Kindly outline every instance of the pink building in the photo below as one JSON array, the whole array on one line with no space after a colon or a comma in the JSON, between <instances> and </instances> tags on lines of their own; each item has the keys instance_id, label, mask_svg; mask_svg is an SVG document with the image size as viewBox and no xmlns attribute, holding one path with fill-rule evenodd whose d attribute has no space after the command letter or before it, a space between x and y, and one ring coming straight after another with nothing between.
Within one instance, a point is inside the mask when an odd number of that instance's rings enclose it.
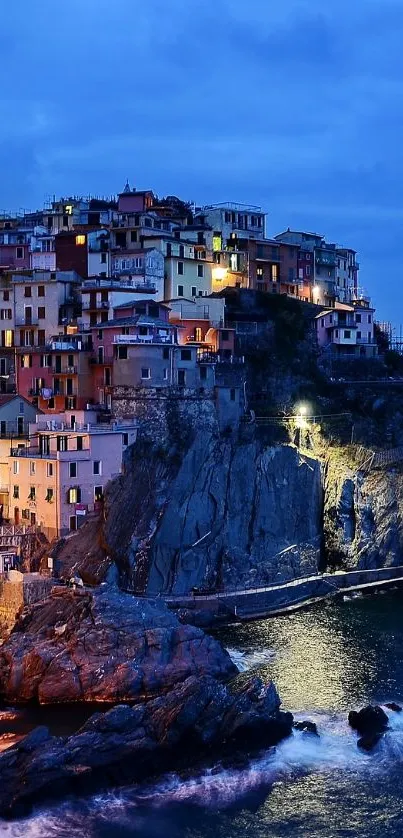
<instances>
[{"instance_id":1,"label":"pink building","mask_svg":"<svg viewBox=\"0 0 403 838\"><path fill-rule=\"evenodd\" d=\"M106 483L122 471L122 459L124 450L136 441L137 429L134 421L98 424L96 411L67 411L53 417L38 415L36 423L30 425L30 446L11 448L10 461L10 517L16 524L23 523L39 526L50 539L63 536L77 529L85 520L87 514L102 505Z\"/></svg>"},{"instance_id":2,"label":"pink building","mask_svg":"<svg viewBox=\"0 0 403 838\"><path fill-rule=\"evenodd\" d=\"M377 355L377 346L374 335L374 309L370 307L369 301L360 300L351 305L336 303L335 308L323 311L316 316L316 327L319 346L324 350L328 350L334 358L373 357Z\"/></svg>"}]
</instances>

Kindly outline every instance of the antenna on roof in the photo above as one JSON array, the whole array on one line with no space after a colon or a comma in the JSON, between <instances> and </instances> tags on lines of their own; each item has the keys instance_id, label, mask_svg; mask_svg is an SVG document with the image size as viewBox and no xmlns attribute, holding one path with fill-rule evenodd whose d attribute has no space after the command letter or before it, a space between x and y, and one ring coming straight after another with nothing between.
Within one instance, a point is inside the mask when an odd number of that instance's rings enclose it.
<instances>
[{"instance_id":1,"label":"antenna on roof","mask_svg":"<svg viewBox=\"0 0 403 838\"><path fill-rule=\"evenodd\" d=\"M124 193L130 193L131 191L130 185L128 180L127 178L126 184L124 189Z\"/></svg>"}]
</instances>

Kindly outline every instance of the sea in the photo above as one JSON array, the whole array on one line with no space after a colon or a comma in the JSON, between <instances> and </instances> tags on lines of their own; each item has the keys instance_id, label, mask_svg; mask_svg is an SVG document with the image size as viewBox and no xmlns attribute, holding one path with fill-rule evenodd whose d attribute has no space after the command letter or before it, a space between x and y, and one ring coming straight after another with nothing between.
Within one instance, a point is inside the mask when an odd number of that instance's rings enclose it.
<instances>
[{"instance_id":1,"label":"sea","mask_svg":"<svg viewBox=\"0 0 403 838\"><path fill-rule=\"evenodd\" d=\"M264 679L274 678L285 709L292 711L297 719L309 719L317 723L319 738L298 731L275 748L260 752L239 770L216 764L191 776L166 775L154 783L114 790L85 799L72 798L54 805L40 807L24 820L0 823L0 835L15 838L160 838L336 838L396 838L403 835L403 714L390 712L390 729L376 750L367 755L357 748L357 735L348 727L347 712L370 703L403 702L403 592L395 591L366 597L321 603L297 612L257 622L226 627L217 633L242 672L260 673ZM4 748L38 720L9 710L0 719L0 746ZM67 731L73 722L65 708L55 718L47 709L52 730Z\"/></svg>"}]
</instances>

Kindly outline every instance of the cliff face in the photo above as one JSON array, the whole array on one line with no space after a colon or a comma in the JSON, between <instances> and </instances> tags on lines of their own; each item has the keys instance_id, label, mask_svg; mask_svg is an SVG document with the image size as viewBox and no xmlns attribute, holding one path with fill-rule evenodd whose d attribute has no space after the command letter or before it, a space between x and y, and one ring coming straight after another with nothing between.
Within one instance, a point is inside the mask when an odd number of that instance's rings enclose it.
<instances>
[{"instance_id":1,"label":"cliff face","mask_svg":"<svg viewBox=\"0 0 403 838\"><path fill-rule=\"evenodd\" d=\"M382 567L403 565L403 468L399 465L381 470L374 470L367 473L353 470L344 459L329 452L325 473L324 531L329 564L342 564L347 567L356 567L362 569Z\"/></svg>"},{"instance_id":2,"label":"cliff face","mask_svg":"<svg viewBox=\"0 0 403 838\"><path fill-rule=\"evenodd\" d=\"M210 588L251 586L292 579L316 571L320 558L323 501L321 465L317 460L302 455L292 446L265 447L258 439L248 443L219 439L200 433L187 452L181 464L174 468L166 459L158 464L156 458L150 455L146 464L140 459L128 464L126 474L109 498L110 515L107 520L106 537L112 553L129 584L141 586L151 594L160 592L187 593L193 586ZM117 508L119 508L120 526L116 527Z\"/></svg>"}]
</instances>

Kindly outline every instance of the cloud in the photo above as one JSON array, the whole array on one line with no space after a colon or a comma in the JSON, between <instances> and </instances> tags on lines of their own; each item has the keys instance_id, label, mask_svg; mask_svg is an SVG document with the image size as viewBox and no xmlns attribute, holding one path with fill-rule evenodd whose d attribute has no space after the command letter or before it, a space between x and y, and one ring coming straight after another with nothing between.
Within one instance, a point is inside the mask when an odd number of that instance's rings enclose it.
<instances>
[{"instance_id":1,"label":"cloud","mask_svg":"<svg viewBox=\"0 0 403 838\"><path fill-rule=\"evenodd\" d=\"M4 71L0 97L2 128L0 138L0 207L39 206L47 193L113 193L129 178L136 184L203 202L234 200L262 204L269 213L269 230L273 233L287 225L319 229L331 239L356 247L365 268L364 283L375 298L383 318L396 316L396 297L400 300L399 259L403 165L401 157L403 70L401 63L403 8L401 0L269 0L150 0L142 6L132 0L76 0L57 6L49 0L22 4L8 4L2 12L0 39ZM381 296L379 282L383 264L387 265L389 293ZM378 255L390 248L386 262Z\"/></svg>"}]
</instances>

